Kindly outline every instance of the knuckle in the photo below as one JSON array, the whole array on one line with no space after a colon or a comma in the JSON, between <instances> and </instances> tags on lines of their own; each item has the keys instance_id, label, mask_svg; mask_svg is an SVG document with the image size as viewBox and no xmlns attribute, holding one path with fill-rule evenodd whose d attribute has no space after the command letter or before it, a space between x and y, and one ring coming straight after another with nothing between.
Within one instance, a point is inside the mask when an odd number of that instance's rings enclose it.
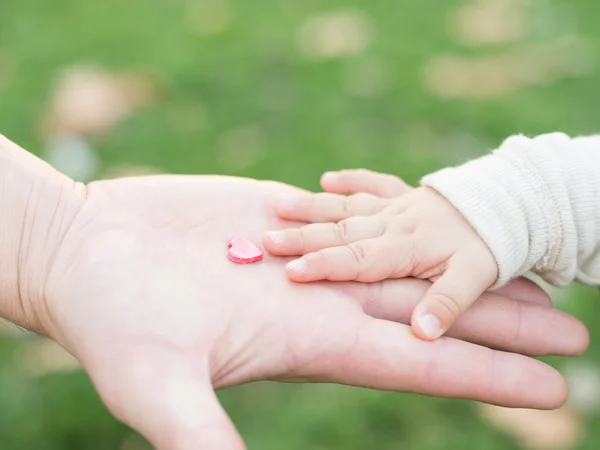
<instances>
[{"instance_id":1,"label":"knuckle","mask_svg":"<svg viewBox=\"0 0 600 450\"><path fill-rule=\"evenodd\" d=\"M355 214L360 205L363 200L364 199L363 194L356 194L351 196L347 197L347 212L352 215Z\"/></svg>"},{"instance_id":2,"label":"knuckle","mask_svg":"<svg viewBox=\"0 0 600 450\"><path fill-rule=\"evenodd\" d=\"M351 197L344 197L341 202L341 211L342 209L341 216L343 217L347 217L351 216Z\"/></svg>"},{"instance_id":3,"label":"knuckle","mask_svg":"<svg viewBox=\"0 0 600 450\"><path fill-rule=\"evenodd\" d=\"M389 203L385 209L385 211L388 215L397 216L399 217L405 213L407 209L408 205L407 201L403 197L399 197L392 200L388 200Z\"/></svg>"},{"instance_id":4,"label":"knuckle","mask_svg":"<svg viewBox=\"0 0 600 450\"><path fill-rule=\"evenodd\" d=\"M305 227L300 227L297 231L297 244L303 254L304 250L305 251L307 243L306 235L306 231Z\"/></svg>"},{"instance_id":5,"label":"knuckle","mask_svg":"<svg viewBox=\"0 0 600 450\"><path fill-rule=\"evenodd\" d=\"M448 295L441 293L437 293L432 295L433 298L440 306L448 311L454 319L458 318L462 311L460 304L457 300Z\"/></svg>"},{"instance_id":6,"label":"knuckle","mask_svg":"<svg viewBox=\"0 0 600 450\"><path fill-rule=\"evenodd\" d=\"M415 261L415 268L413 276L414 276L420 279L427 279L433 282L437 281L444 274L448 268L448 263L446 260L432 266L426 262L423 258L419 258L419 259Z\"/></svg>"},{"instance_id":7,"label":"knuckle","mask_svg":"<svg viewBox=\"0 0 600 450\"><path fill-rule=\"evenodd\" d=\"M307 215L311 215L315 213L318 208L318 194L314 195L310 195L302 196L296 205L295 210L296 213L304 216Z\"/></svg>"},{"instance_id":8,"label":"knuckle","mask_svg":"<svg viewBox=\"0 0 600 450\"><path fill-rule=\"evenodd\" d=\"M417 222L401 215L400 215L393 218L392 221L394 229L400 234L405 235L413 235L417 231L418 227Z\"/></svg>"},{"instance_id":9,"label":"knuckle","mask_svg":"<svg viewBox=\"0 0 600 450\"><path fill-rule=\"evenodd\" d=\"M349 221L347 220L343 220L333 225L337 239L340 242L347 242L349 234Z\"/></svg>"},{"instance_id":10,"label":"knuckle","mask_svg":"<svg viewBox=\"0 0 600 450\"><path fill-rule=\"evenodd\" d=\"M315 259L316 259L321 266L325 268L329 267L330 263L330 259L328 250L327 249L323 249L318 251L313 254Z\"/></svg>"},{"instance_id":11,"label":"knuckle","mask_svg":"<svg viewBox=\"0 0 600 450\"><path fill-rule=\"evenodd\" d=\"M393 246L398 249L396 253L396 260L394 264L394 268L391 275L395 277L405 277L413 274L413 272L419 261L414 240L411 239L406 241L400 240Z\"/></svg>"},{"instance_id":12,"label":"knuckle","mask_svg":"<svg viewBox=\"0 0 600 450\"><path fill-rule=\"evenodd\" d=\"M347 248L357 265L362 266L366 264L368 259L364 244L359 242L357 243L350 244Z\"/></svg>"},{"instance_id":13,"label":"knuckle","mask_svg":"<svg viewBox=\"0 0 600 450\"><path fill-rule=\"evenodd\" d=\"M385 216L381 215L377 215L364 218L365 222L365 226L372 228L374 233L377 237L384 236L388 231L388 222Z\"/></svg>"}]
</instances>

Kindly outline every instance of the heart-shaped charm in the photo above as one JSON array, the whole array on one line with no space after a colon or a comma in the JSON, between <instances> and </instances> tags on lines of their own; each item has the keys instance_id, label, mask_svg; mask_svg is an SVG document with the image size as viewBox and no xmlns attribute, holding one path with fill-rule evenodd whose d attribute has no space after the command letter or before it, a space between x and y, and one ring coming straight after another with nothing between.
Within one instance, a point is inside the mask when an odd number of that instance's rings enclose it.
<instances>
[{"instance_id":1,"label":"heart-shaped charm","mask_svg":"<svg viewBox=\"0 0 600 450\"><path fill-rule=\"evenodd\" d=\"M256 262L262 260L263 256L263 251L253 243L242 237L235 236L230 239L228 243L229 250L228 255L229 259L234 262L240 264L247 264Z\"/></svg>"}]
</instances>

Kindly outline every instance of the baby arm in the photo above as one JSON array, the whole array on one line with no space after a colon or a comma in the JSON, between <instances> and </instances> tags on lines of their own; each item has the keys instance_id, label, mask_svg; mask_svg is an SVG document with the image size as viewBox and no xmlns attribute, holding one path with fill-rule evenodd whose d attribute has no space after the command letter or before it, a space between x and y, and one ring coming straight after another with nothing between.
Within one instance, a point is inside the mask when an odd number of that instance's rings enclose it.
<instances>
[{"instance_id":1,"label":"baby arm","mask_svg":"<svg viewBox=\"0 0 600 450\"><path fill-rule=\"evenodd\" d=\"M334 280L351 279L368 282L386 278L410 276L431 279L434 283L414 312L412 322L415 334L426 339L437 339L487 288L500 286L511 278L532 269L554 284L565 284L576 277L589 283L599 280L600 191L600 138L571 139L561 133L530 139L519 136L510 138L494 153L456 168L446 169L423 178L422 187L400 197L389 200L363 195L347 197L328 194L318 194L285 201L277 210L280 215L292 219L314 222L332 221L338 224L316 224L264 237L265 248L275 254L304 256L288 265L288 276L295 281ZM370 185L382 184L384 180L371 176ZM331 187L331 181L323 179L324 188ZM326 189L341 193L344 189Z\"/></svg>"},{"instance_id":2,"label":"baby arm","mask_svg":"<svg viewBox=\"0 0 600 450\"><path fill-rule=\"evenodd\" d=\"M460 167L446 169L423 178L422 184L438 191L458 209L480 235L492 252L498 265L499 275L496 285L501 285L511 278L531 270L553 285L565 285L576 279L588 284L600 284L600 136L571 138L561 133L552 133L531 139L521 136L514 136L506 140L500 148L490 155L470 162Z\"/></svg>"}]
</instances>

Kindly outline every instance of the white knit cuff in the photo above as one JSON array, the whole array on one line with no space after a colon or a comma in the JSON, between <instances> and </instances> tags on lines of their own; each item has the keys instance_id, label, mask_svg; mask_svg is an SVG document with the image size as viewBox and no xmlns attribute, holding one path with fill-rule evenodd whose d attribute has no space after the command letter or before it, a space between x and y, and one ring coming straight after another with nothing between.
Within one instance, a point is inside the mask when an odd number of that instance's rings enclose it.
<instances>
[{"instance_id":1,"label":"white knit cuff","mask_svg":"<svg viewBox=\"0 0 600 450\"><path fill-rule=\"evenodd\" d=\"M538 197L537 193L532 191L532 186L527 181L527 176L521 172L510 159L493 154L469 162L459 167L443 169L422 179L421 185L435 189L457 208L476 231L488 247L495 258L498 268L498 278L492 288L500 287L512 278L528 270L528 262L531 242L529 238L532 224L528 222L528 212L538 216L543 214L543 205L538 202L525 204L525 200ZM545 222L536 226L538 234L537 238L544 240L545 236L538 235L545 232Z\"/></svg>"},{"instance_id":2,"label":"white knit cuff","mask_svg":"<svg viewBox=\"0 0 600 450\"><path fill-rule=\"evenodd\" d=\"M453 204L464 216L488 246L496 260L499 272L494 288L502 285L510 279L531 270L553 285L565 285L577 278L588 283L600 283L600 157L600 136L572 139L561 133L551 133L531 139L523 136L513 136L504 141L501 147L492 154L455 168L445 169L424 178L420 184L436 190Z\"/></svg>"}]
</instances>

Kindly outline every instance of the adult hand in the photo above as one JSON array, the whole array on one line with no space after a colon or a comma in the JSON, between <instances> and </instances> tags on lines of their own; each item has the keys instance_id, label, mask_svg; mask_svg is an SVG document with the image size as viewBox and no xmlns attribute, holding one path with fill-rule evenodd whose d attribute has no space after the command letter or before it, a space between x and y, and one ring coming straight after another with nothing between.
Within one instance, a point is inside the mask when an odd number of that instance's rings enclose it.
<instances>
[{"instance_id":1,"label":"adult hand","mask_svg":"<svg viewBox=\"0 0 600 450\"><path fill-rule=\"evenodd\" d=\"M552 368L525 356L496 351L447 337L430 344L414 338L404 323L428 283L414 280L400 280L370 285L353 283L298 285L288 282L283 271L285 259L267 257L260 263L241 267L226 259L227 239L234 233L256 241L264 230L285 226L269 212L268 201L275 194L294 190L281 184L217 177L156 177L98 182L85 187L64 178L7 140L0 137L0 158L5 189L0 192L6 215L0 241L5 245L1 260L0 287L4 297L0 304L3 316L53 338L80 360L112 413L147 437L158 449L240 449L244 445L217 400L213 389L256 380L319 381L474 399L511 406L550 408L562 404L566 394L564 379ZM551 309L539 288L521 280L505 291L513 300L498 294L485 296L456 323L450 334L476 343L527 354L578 354L587 347L587 330L575 319Z\"/></svg>"},{"instance_id":2,"label":"adult hand","mask_svg":"<svg viewBox=\"0 0 600 450\"><path fill-rule=\"evenodd\" d=\"M243 449L243 444L212 390L255 380L313 381L331 382L440 396L470 398L503 405L539 408L555 408L565 401L566 389L563 379L554 369L528 357L497 351L447 337L431 344L413 337L409 328L396 322L405 321L429 283L408 279L368 285L352 283L293 284L284 277L285 258L268 257L253 265L237 265L226 259L227 241L231 235L241 235L257 242L263 230L285 226L270 213L269 200L273 195L294 189L274 183L219 177L165 176L97 182L87 186L87 197L65 235L45 280L45 316L38 318L46 331L81 361L108 407L116 416L143 434L159 449ZM579 354L587 345L587 330L575 319L550 308L542 292L523 280L510 287L518 296L529 297L530 303L490 293L464 315L452 330L454 336L485 345L530 354Z\"/></svg>"}]
</instances>

